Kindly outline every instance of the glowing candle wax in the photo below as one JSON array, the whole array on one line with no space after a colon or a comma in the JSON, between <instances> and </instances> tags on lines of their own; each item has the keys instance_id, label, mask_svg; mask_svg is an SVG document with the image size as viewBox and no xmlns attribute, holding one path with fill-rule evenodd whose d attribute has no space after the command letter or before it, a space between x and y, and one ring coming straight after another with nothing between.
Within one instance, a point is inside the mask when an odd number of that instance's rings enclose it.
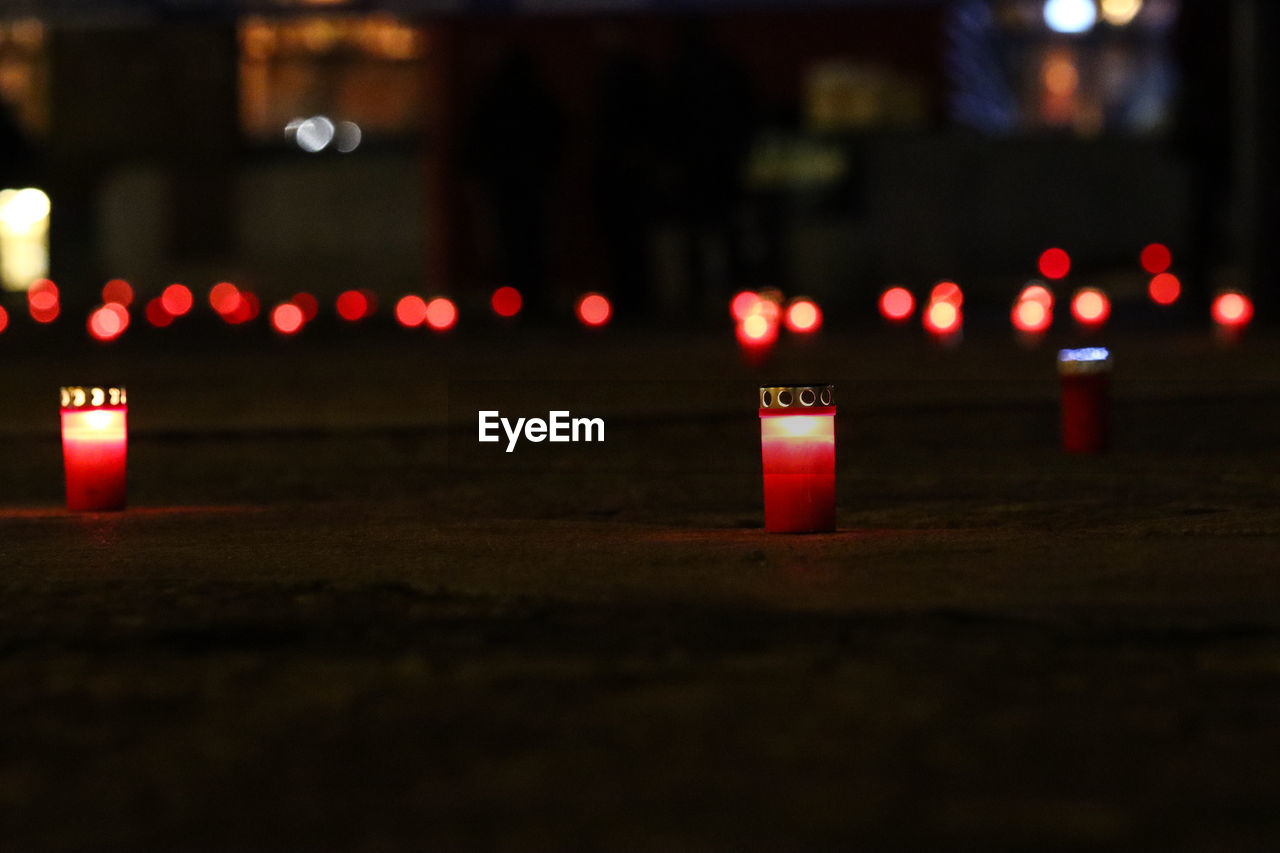
<instances>
[{"instance_id":1,"label":"glowing candle wax","mask_svg":"<svg viewBox=\"0 0 1280 853\"><path fill-rule=\"evenodd\" d=\"M1065 452L1095 454L1108 450L1110 438L1110 402L1109 387L1112 362L1108 349L1096 347L1083 349L1064 349L1059 352L1058 365L1061 384L1062 441Z\"/></svg>"},{"instance_id":2,"label":"glowing candle wax","mask_svg":"<svg viewBox=\"0 0 1280 853\"><path fill-rule=\"evenodd\" d=\"M85 387L73 386L61 388L61 427L64 459L67 509L75 511L123 510L126 500L126 454L127 436L126 423L127 405L125 387Z\"/></svg>"},{"instance_id":3,"label":"glowing candle wax","mask_svg":"<svg viewBox=\"0 0 1280 853\"><path fill-rule=\"evenodd\" d=\"M832 385L760 387L760 414L766 530L770 532L791 533L833 531L835 527L834 403Z\"/></svg>"}]
</instances>

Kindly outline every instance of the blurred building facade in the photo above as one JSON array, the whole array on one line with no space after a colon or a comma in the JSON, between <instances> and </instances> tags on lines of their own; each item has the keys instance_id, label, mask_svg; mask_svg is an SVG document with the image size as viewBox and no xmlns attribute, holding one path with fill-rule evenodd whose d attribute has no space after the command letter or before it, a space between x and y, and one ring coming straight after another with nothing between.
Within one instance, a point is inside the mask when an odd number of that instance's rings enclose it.
<instances>
[{"instance_id":1,"label":"blurred building facade","mask_svg":"<svg viewBox=\"0 0 1280 853\"><path fill-rule=\"evenodd\" d=\"M741 283L784 286L838 302L890 282L920 282L944 276L1016 277L1049 245L1067 245L1083 268L1123 265L1148 241L1192 249L1197 203L1230 220L1229 195L1203 199L1196 166L1178 144L1178 3L1173 0L1082 0L1095 14L1086 29L1072 31L1039 0L970 0L952 4L921 3L726 10L704 18L710 39L744 74L753 107L735 168L741 184L726 213L732 241L693 228L679 215L680 172L673 153L688 149L690 131L669 113L674 56L684 17L666 14L607 15L561 7L549 14L449 15L350 12L341 3L290 5L265 13L11 19L0 24L0 88L33 153L20 178L41 182L53 200L53 276L74 292L119 275L152 288L177 279L199 286L230 278L268 293L335 292L348 286L479 294L506 282L494 210L467 164L471 110L504 54L523 51L564 120L565 132L546 192L546 265L553 297L617 279L615 252L644 253L652 305L677 311L691 282L705 271L719 290ZM600 77L622 42L634 66L652 75L652 103L633 93L631 110L650 110L653 138L622 152L631 161L652 156L652 197L626 168L611 173L619 193L633 195L646 218L616 219L644 232L634 246L608 232L609 206L601 207L602 143ZM517 131L500 145L525 146Z\"/></svg>"}]
</instances>

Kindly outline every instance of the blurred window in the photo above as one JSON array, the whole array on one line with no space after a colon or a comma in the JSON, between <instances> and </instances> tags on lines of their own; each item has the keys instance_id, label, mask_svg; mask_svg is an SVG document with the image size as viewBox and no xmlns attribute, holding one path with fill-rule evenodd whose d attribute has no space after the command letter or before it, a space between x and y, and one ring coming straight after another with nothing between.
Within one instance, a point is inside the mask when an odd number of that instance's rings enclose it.
<instances>
[{"instance_id":1,"label":"blurred window","mask_svg":"<svg viewBox=\"0 0 1280 853\"><path fill-rule=\"evenodd\" d=\"M0 97L17 122L27 134L42 135L48 130L49 119L45 28L37 19L0 21Z\"/></svg>"},{"instance_id":2,"label":"blurred window","mask_svg":"<svg viewBox=\"0 0 1280 853\"><path fill-rule=\"evenodd\" d=\"M949 7L947 57L951 115L955 122L997 135L1062 129L1086 137L1104 133L1159 134L1170 126L1176 90L1176 78L1172 41L1180 0L960 0Z\"/></svg>"},{"instance_id":3,"label":"blurred window","mask_svg":"<svg viewBox=\"0 0 1280 853\"><path fill-rule=\"evenodd\" d=\"M354 126L364 138L404 136L417 130L422 122L424 72L421 61L429 47L423 31L392 16L379 14L357 16L247 17L239 24L241 129L250 140L270 141L294 138L300 124L313 117L322 117L340 130Z\"/></svg>"}]
</instances>

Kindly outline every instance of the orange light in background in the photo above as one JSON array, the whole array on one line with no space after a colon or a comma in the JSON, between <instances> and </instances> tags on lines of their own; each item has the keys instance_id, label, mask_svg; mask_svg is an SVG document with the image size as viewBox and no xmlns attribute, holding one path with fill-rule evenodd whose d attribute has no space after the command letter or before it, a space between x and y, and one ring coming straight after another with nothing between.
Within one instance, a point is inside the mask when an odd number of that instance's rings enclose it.
<instances>
[{"instance_id":1,"label":"orange light in background","mask_svg":"<svg viewBox=\"0 0 1280 853\"><path fill-rule=\"evenodd\" d=\"M194 300L192 292L185 285L178 283L172 283L165 288L160 297L164 310L173 318L186 315L193 308Z\"/></svg>"},{"instance_id":2,"label":"orange light in background","mask_svg":"<svg viewBox=\"0 0 1280 853\"><path fill-rule=\"evenodd\" d=\"M402 325L410 328L420 325L425 321L427 313L427 304L419 295L411 294L402 297L397 303L395 309L395 315L398 322Z\"/></svg>"},{"instance_id":3,"label":"orange light in background","mask_svg":"<svg viewBox=\"0 0 1280 853\"><path fill-rule=\"evenodd\" d=\"M127 325L126 319L122 319L121 314L111 307L117 303L109 303L95 309L90 313L87 323L87 328L91 336L95 339L102 342L108 342L116 339L123 333ZM127 311L124 316L127 317Z\"/></svg>"},{"instance_id":4,"label":"orange light in background","mask_svg":"<svg viewBox=\"0 0 1280 853\"><path fill-rule=\"evenodd\" d=\"M881 295L879 302L879 309L882 316L892 322L905 322L915 310L915 301L913 295L903 287L894 286L884 291Z\"/></svg>"},{"instance_id":5,"label":"orange light in background","mask_svg":"<svg viewBox=\"0 0 1280 853\"><path fill-rule=\"evenodd\" d=\"M117 303L126 307L131 306L134 299L134 291L127 281L117 278L109 280L104 286L101 293L103 303Z\"/></svg>"},{"instance_id":6,"label":"orange light in background","mask_svg":"<svg viewBox=\"0 0 1280 853\"><path fill-rule=\"evenodd\" d=\"M225 316L239 309L242 301L239 289L233 284L229 282L221 282L214 285L209 292L209 302L214 311L221 315Z\"/></svg>"},{"instance_id":7,"label":"orange light in background","mask_svg":"<svg viewBox=\"0 0 1280 853\"><path fill-rule=\"evenodd\" d=\"M521 294L516 288L509 286L503 286L496 289L493 293L490 301L492 309L498 316L508 318L516 316L521 311L523 300Z\"/></svg>"},{"instance_id":8,"label":"orange light in background","mask_svg":"<svg viewBox=\"0 0 1280 853\"><path fill-rule=\"evenodd\" d=\"M1101 326L1109 316L1111 308L1110 301L1104 292L1095 288L1085 288L1078 291L1073 298L1071 306L1072 313L1077 322L1086 326Z\"/></svg>"},{"instance_id":9,"label":"orange light in background","mask_svg":"<svg viewBox=\"0 0 1280 853\"><path fill-rule=\"evenodd\" d=\"M737 325L737 338L742 346L753 347L772 344L776 340L778 331L777 323L769 319L764 313L753 313Z\"/></svg>"},{"instance_id":10,"label":"orange light in background","mask_svg":"<svg viewBox=\"0 0 1280 853\"><path fill-rule=\"evenodd\" d=\"M301 310L305 322L309 323L315 319L319 311L319 303L315 296L307 292L298 292L289 300Z\"/></svg>"},{"instance_id":11,"label":"orange light in background","mask_svg":"<svg viewBox=\"0 0 1280 853\"><path fill-rule=\"evenodd\" d=\"M1146 246L1140 254L1140 261L1143 268L1149 274L1156 275L1167 272L1172 263L1172 256L1170 251L1165 245L1158 243L1153 243Z\"/></svg>"},{"instance_id":12,"label":"orange light in background","mask_svg":"<svg viewBox=\"0 0 1280 853\"><path fill-rule=\"evenodd\" d=\"M1148 292L1151 299L1159 305L1170 305L1177 301L1181 293L1181 283L1177 276L1170 273L1160 273L1152 277L1148 287Z\"/></svg>"},{"instance_id":13,"label":"orange light in background","mask_svg":"<svg viewBox=\"0 0 1280 853\"><path fill-rule=\"evenodd\" d=\"M1041 275L1050 280L1059 280L1066 277L1070 270L1071 262L1069 254L1063 249L1054 247L1046 250L1040 256L1038 265Z\"/></svg>"},{"instance_id":14,"label":"orange light in background","mask_svg":"<svg viewBox=\"0 0 1280 853\"><path fill-rule=\"evenodd\" d=\"M447 331L455 325L458 317L458 312L454 303L446 297L435 297L425 305L425 323L432 329L438 331Z\"/></svg>"},{"instance_id":15,"label":"orange light in background","mask_svg":"<svg viewBox=\"0 0 1280 853\"><path fill-rule=\"evenodd\" d=\"M960 307L952 302L943 300L930 302L924 314L923 324L927 330L934 334L942 336L949 335L958 331L962 322L962 315Z\"/></svg>"},{"instance_id":16,"label":"orange light in background","mask_svg":"<svg viewBox=\"0 0 1280 853\"><path fill-rule=\"evenodd\" d=\"M1011 320L1016 329L1023 332L1034 333L1039 333L1048 329L1052 322L1052 315L1050 309L1043 301L1032 298L1023 298L1018 301L1012 311Z\"/></svg>"},{"instance_id":17,"label":"orange light in background","mask_svg":"<svg viewBox=\"0 0 1280 853\"><path fill-rule=\"evenodd\" d=\"M959 285L951 281L942 281L935 285L931 292L930 302L946 302L958 308L962 307L964 298L962 290Z\"/></svg>"},{"instance_id":18,"label":"orange light in background","mask_svg":"<svg viewBox=\"0 0 1280 853\"><path fill-rule=\"evenodd\" d=\"M612 306L606 297L598 293L588 293L580 297L576 305L576 313L579 320L583 325L590 327L601 327L608 323L612 314Z\"/></svg>"},{"instance_id":19,"label":"orange light in background","mask_svg":"<svg viewBox=\"0 0 1280 853\"><path fill-rule=\"evenodd\" d=\"M1041 284L1033 283L1025 287L1018 296L1019 301L1028 300L1032 300L1042 303L1047 309L1052 310L1055 300L1053 294L1048 288Z\"/></svg>"},{"instance_id":20,"label":"orange light in background","mask_svg":"<svg viewBox=\"0 0 1280 853\"><path fill-rule=\"evenodd\" d=\"M368 310L368 304L367 297L358 290L347 290L340 294L337 299L335 305L338 315L347 322L356 322L364 318Z\"/></svg>"},{"instance_id":21,"label":"orange light in background","mask_svg":"<svg viewBox=\"0 0 1280 853\"><path fill-rule=\"evenodd\" d=\"M732 298L730 305L730 312L734 320L740 322L756 309L761 300L759 295L753 291L741 291Z\"/></svg>"},{"instance_id":22,"label":"orange light in background","mask_svg":"<svg viewBox=\"0 0 1280 853\"><path fill-rule=\"evenodd\" d=\"M1221 326L1239 328L1245 326L1251 321L1254 311L1253 302L1242 293L1230 291L1221 294L1215 298L1210 309L1215 322Z\"/></svg>"},{"instance_id":23,"label":"orange light in background","mask_svg":"<svg viewBox=\"0 0 1280 853\"><path fill-rule=\"evenodd\" d=\"M301 308L292 302L278 304L272 311L270 318L271 324L276 331L283 335L292 335L298 332L303 326L305 322L305 317Z\"/></svg>"},{"instance_id":24,"label":"orange light in background","mask_svg":"<svg viewBox=\"0 0 1280 853\"><path fill-rule=\"evenodd\" d=\"M166 307L162 296L154 298L148 301L144 314L146 319L153 327L162 328L169 326L174 322L174 316Z\"/></svg>"},{"instance_id":25,"label":"orange light in background","mask_svg":"<svg viewBox=\"0 0 1280 853\"><path fill-rule=\"evenodd\" d=\"M785 314L785 324L788 330L794 333L804 334L817 331L822 325L822 313L816 303L807 298L798 297L790 303Z\"/></svg>"}]
</instances>

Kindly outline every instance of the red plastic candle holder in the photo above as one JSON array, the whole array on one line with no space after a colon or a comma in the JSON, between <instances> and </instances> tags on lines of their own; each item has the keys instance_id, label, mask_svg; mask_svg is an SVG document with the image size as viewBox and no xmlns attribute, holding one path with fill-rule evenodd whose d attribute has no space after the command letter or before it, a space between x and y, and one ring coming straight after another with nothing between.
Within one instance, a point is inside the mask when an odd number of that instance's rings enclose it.
<instances>
[{"instance_id":1,"label":"red plastic candle holder","mask_svg":"<svg viewBox=\"0 0 1280 853\"><path fill-rule=\"evenodd\" d=\"M1096 454L1108 450L1110 442L1110 378L1112 370L1112 361L1109 350L1099 347L1080 349L1064 349L1059 352L1058 365L1061 387L1062 439L1064 450L1071 453Z\"/></svg>"},{"instance_id":2,"label":"red plastic candle holder","mask_svg":"<svg viewBox=\"0 0 1280 853\"><path fill-rule=\"evenodd\" d=\"M766 531L780 533L826 532L835 530L835 447L834 424L836 411L832 385L762 386L759 393Z\"/></svg>"},{"instance_id":3,"label":"red plastic candle holder","mask_svg":"<svg viewBox=\"0 0 1280 853\"><path fill-rule=\"evenodd\" d=\"M67 509L74 511L103 511L124 509L126 501L127 400L125 387L68 386L61 389L61 430L64 459Z\"/></svg>"}]
</instances>

